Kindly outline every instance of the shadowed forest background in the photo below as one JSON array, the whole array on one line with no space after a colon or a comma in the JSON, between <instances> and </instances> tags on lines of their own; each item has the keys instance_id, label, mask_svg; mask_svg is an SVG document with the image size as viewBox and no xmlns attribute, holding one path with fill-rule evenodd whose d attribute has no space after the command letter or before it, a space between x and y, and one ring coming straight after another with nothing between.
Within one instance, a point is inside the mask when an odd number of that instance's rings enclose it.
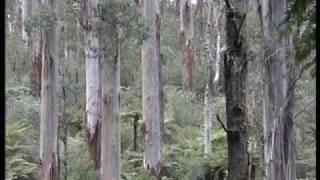
<instances>
[{"instance_id":1,"label":"shadowed forest background","mask_svg":"<svg viewBox=\"0 0 320 180\"><path fill-rule=\"evenodd\" d=\"M315 122L315 0L105 0L6 0L6 55L6 180L40 179L45 180L90 180L94 179L109 180L113 179L136 180L169 179L176 180L249 180L315 179Z\"/></svg>"}]
</instances>

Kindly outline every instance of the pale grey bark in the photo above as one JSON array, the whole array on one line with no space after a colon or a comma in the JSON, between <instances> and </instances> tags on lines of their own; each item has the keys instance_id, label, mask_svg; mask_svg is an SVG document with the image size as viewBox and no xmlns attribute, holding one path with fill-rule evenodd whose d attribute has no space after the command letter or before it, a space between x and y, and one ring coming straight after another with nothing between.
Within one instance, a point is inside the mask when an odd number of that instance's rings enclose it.
<instances>
[{"instance_id":1,"label":"pale grey bark","mask_svg":"<svg viewBox=\"0 0 320 180\"><path fill-rule=\"evenodd\" d=\"M289 75L287 54L288 50L288 39L280 39L279 32L279 25L285 16L286 4L286 0L266 0L262 2L262 17L265 41L265 54L266 58L264 61L264 100L263 98L264 112L263 116L264 124L264 155L266 166L266 174L265 178L269 180L282 179L296 179L295 168L295 145L294 132L292 120L293 94L294 89L289 87L290 77Z\"/></svg>"},{"instance_id":2,"label":"pale grey bark","mask_svg":"<svg viewBox=\"0 0 320 180\"><path fill-rule=\"evenodd\" d=\"M121 175L120 166L120 106L120 49L119 40L117 40L117 46L115 56L113 57L110 56L111 53L106 52L106 49L101 49L101 59L103 71L101 72L102 76L102 113L101 136L101 169L100 171L102 180L120 180L120 173Z\"/></svg>"},{"instance_id":3,"label":"pale grey bark","mask_svg":"<svg viewBox=\"0 0 320 180\"><path fill-rule=\"evenodd\" d=\"M27 44L31 43L29 41L29 35L26 31L25 26L26 21L27 21L31 14L32 2L32 0L22 0L22 39L25 43L27 49L30 46Z\"/></svg>"},{"instance_id":4,"label":"pale grey bark","mask_svg":"<svg viewBox=\"0 0 320 180\"><path fill-rule=\"evenodd\" d=\"M210 35L213 27L211 23L211 19L213 18L213 11L214 9L213 0L209 1L209 10L208 14L206 30L205 39L205 47L207 63L207 82L205 91L204 102L204 153L206 157L208 155L207 154L211 153L211 141L212 121L213 113L214 109L213 98L213 77L214 73L213 66L213 59L211 45L211 37Z\"/></svg>"},{"instance_id":5,"label":"pale grey bark","mask_svg":"<svg viewBox=\"0 0 320 180\"><path fill-rule=\"evenodd\" d=\"M58 17L55 21L50 23L51 28L45 29L42 34L43 41L42 54L42 77L41 100L41 111L40 115L41 119L40 124L40 179L45 180L55 180L59 178L58 163L58 120L58 88L59 90L58 81ZM53 0L44 0L43 2L46 7L54 12L57 17L57 1Z\"/></svg>"},{"instance_id":6,"label":"pale grey bark","mask_svg":"<svg viewBox=\"0 0 320 180\"><path fill-rule=\"evenodd\" d=\"M92 159L93 159L97 176L99 176L100 160L100 140L101 136L100 132L101 116L101 103L100 70L99 46L98 33L94 29L98 22L98 17L96 17L95 12L98 6L99 0L85 0L82 5L81 24L84 31L86 62L86 132L88 148Z\"/></svg>"},{"instance_id":7,"label":"pale grey bark","mask_svg":"<svg viewBox=\"0 0 320 180\"><path fill-rule=\"evenodd\" d=\"M207 83L205 92L204 109L204 151L205 157L209 154L211 153L211 140L212 124L213 112L213 108L214 104L213 103L213 98L211 94L210 96L209 87Z\"/></svg>"},{"instance_id":8,"label":"pale grey bark","mask_svg":"<svg viewBox=\"0 0 320 180\"><path fill-rule=\"evenodd\" d=\"M143 44L142 51L142 92L143 112L144 130L143 134L144 140L144 166L152 175L157 176L157 174L160 163L161 153L160 155L161 146L160 139L161 141L160 126L160 109L159 82L159 63L157 53L156 22L157 16L159 16L158 0L144 0L143 7L143 15L146 20L148 24L148 28L147 37Z\"/></svg>"}]
</instances>

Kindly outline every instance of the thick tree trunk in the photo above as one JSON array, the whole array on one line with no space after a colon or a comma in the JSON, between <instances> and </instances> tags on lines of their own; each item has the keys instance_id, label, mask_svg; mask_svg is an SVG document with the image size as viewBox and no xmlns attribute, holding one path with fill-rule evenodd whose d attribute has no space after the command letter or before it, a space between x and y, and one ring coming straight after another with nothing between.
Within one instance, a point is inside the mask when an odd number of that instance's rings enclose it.
<instances>
[{"instance_id":1,"label":"thick tree trunk","mask_svg":"<svg viewBox=\"0 0 320 180\"><path fill-rule=\"evenodd\" d=\"M144 128L143 126L144 148L144 166L152 175L157 177L159 175L157 173L159 168L161 155L160 152L161 148L160 117L160 106L159 83L159 73L154 73L159 71L159 65L157 43L157 39L156 35L157 31L157 17L159 16L158 1L156 0L145 0L143 6L143 15L145 19L149 22L148 25L147 39L144 41L142 49L142 76L143 114Z\"/></svg>"},{"instance_id":2,"label":"thick tree trunk","mask_svg":"<svg viewBox=\"0 0 320 180\"><path fill-rule=\"evenodd\" d=\"M245 1L239 1L233 0L231 1L232 10L227 0L226 3L226 37L227 49L224 55L224 65L226 101L226 113L228 133L227 132L228 152L228 180L248 180L248 158L247 149L248 131L247 96L246 92L247 70L247 50L245 30L246 29L245 14L246 9L245 5Z\"/></svg>"},{"instance_id":3,"label":"thick tree trunk","mask_svg":"<svg viewBox=\"0 0 320 180\"><path fill-rule=\"evenodd\" d=\"M51 28L43 30L43 40L42 55L43 53L42 62L42 78L41 101L41 111L40 118L41 116L40 129L40 180L55 180L59 179L58 163L59 161L58 154L58 125L59 121L58 116L58 69L58 24L57 19L54 22L50 23ZM51 1L48 0L43 3L57 15L57 2L53 0Z\"/></svg>"},{"instance_id":4,"label":"thick tree trunk","mask_svg":"<svg viewBox=\"0 0 320 180\"><path fill-rule=\"evenodd\" d=\"M112 57L107 53L105 49L101 49L101 59L103 71L102 72L102 114L101 137L101 179L106 180L116 180L120 179L120 120L119 122L120 114L119 116L120 108L120 68L120 46L121 45L117 44L116 52L114 57ZM119 43L119 40L116 41Z\"/></svg>"},{"instance_id":5,"label":"thick tree trunk","mask_svg":"<svg viewBox=\"0 0 320 180\"><path fill-rule=\"evenodd\" d=\"M33 35L33 39L32 58L32 70L30 74L30 84L32 91L34 95L40 97L41 93L41 79L42 59L42 31L40 28L36 28L34 33ZM39 8L39 4L40 4L39 0L33 0L32 3L33 7L32 14L34 16L38 14L35 11Z\"/></svg>"},{"instance_id":6,"label":"thick tree trunk","mask_svg":"<svg viewBox=\"0 0 320 180\"><path fill-rule=\"evenodd\" d=\"M284 39L280 39L278 27L285 15L286 5L286 0L266 0L262 2L262 20L264 28L264 34L266 41L266 48L264 64L264 99L263 103L264 107L264 155L266 166L266 179L270 180L281 179L291 180L296 179L295 158L295 144L293 124L292 120L293 98L294 87L290 88L288 86L290 79L287 67L288 63L287 56L288 41Z\"/></svg>"},{"instance_id":7,"label":"thick tree trunk","mask_svg":"<svg viewBox=\"0 0 320 180\"><path fill-rule=\"evenodd\" d=\"M192 7L191 0L180 0L180 43L182 55L182 85L183 89L187 92L192 92L194 75L194 51L193 47L194 41L193 43L194 31L193 26Z\"/></svg>"},{"instance_id":8,"label":"thick tree trunk","mask_svg":"<svg viewBox=\"0 0 320 180\"><path fill-rule=\"evenodd\" d=\"M101 134L100 136L101 116L101 108L100 110L101 103L100 70L99 46L98 33L94 30L94 26L98 23L98 17L94 16L94 12L97 8L99 0L84 0L82 3L82 7L81 24L85 34L85 42L86 64L86 131L87 145L92 159L93 159L95 167L97 177L99 177L100 161L100 142Z\"/></svg>"}]
</instances>

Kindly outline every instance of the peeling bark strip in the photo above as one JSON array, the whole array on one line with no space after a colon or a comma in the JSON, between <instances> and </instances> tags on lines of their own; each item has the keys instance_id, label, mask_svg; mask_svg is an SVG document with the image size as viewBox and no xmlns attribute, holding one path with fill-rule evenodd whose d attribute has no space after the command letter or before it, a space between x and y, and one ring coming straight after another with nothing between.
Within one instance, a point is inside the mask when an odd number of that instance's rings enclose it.
<instances>
[{"instance_id":1,"label":"peeling bark strip","mask_svg":"<svg viewBox=\"0 0 320 180\"><path fill-rule=\"evenodd\" d=\"M193 42L194 32L193 28L192 7L191 0L180 0L180 43L182 54L182 85L184 90L188 92L192 92L194 75L194 57Z\"/></svg>"},{"instance_id":2,"label":"peeling bark strip","mask_svg":"<svg viewBox=\"0 0 320 180\"><path fill-rule=\"evenodd\" d=\"M156 34L157 30L156 24L157 16L159 16L158 0L144 0L143 9L143 14L144 18L148 21L148 28L147 37L143 44L142 51L142 90L143 114L143 118L145 130L143 134L144 140L144 166L153 176L157 176L158 170L161 156L160 152L161 148L161 144L160 142L161 138L160 127L160 109L159 80L159 73L154 73L159 71L159 65L157 43L157 39Z\"/></svg>"},{"instance_id":3,"label":"peeling bark strip","mask_svg":"<svg viewBox=\"0 0 320 180\"><path fill-rule=\"evenodd\" d=\"M42 83L41 94L40 135L40 180L55 180L59 179L58 136L58 125L59 121L58 114L58 88L59 90L58 81L58 22L53 22L50 29L44 29L42 35L43 42L42 53ZM43 3L57 14L56 1L52 0L47 0Z\"/></svg>"},{"instance_id":4,"label":"peeling bark strip","mask_svg":"<svg viewBox=\"0 0 320 180\"><path fill-rule=\"evenodd\" d=\"M227 49L224 54L224 67L225 81L226 103L226 113L228 133L227 132L228 152L228 180L248 180L248 159L247 148L248 132L247 127L248 123L246 86L247 76L247 52L245 31L245 19L244 19L246 7L244 7L245 1L240 1L234 0L230 1L233 8L231 8L228 0L226 0L226 39Z\"/></svg>"},{"instance_id":5,"label":"peeling bark strip","mask_svg":"<svg viewBox=\"0 0 320 180\"><path fill-rule=\"evenodd\" d=\"M283 179L288 180L292 180L296 179L296 164L295 166L296 151L292 115L294 95L293 96L295 86L290 86L293 80L289 75L289 71L287 67L288 63L286 47L288 42L286 39L280 39L278 26L281 23L285 16L286 6L286 0L264 0L261 5L262 9L260 12L261 19L263 26L263 32L266 40L265 45L265 57L269 57L264 63L264 98L263 102L264 110L263 118L264 122L264 155L266 166L266 179L269 180Z\"/></svg>"},{"instance_id":6,"label":"peeling bark strip","mask_svg":"<svg viewBox=\"0 0 320 180\"><path fill-rule=\"evenodd\" d=\"M100 78L100 70L99 49L99 45L98 34L92 28L98 21L97 17L95 17L94 12L98 5L99 0L83 0L81 6L82 10L80 23L84 31L85 37L85 43L86 65L86 129L86 139L89 152L94 163L97 177L99 177L100 161L100 146L101 136L100 132L101 120L101 111L100 107L101 103L100 99L101 95Z\"/></svg>"}]
</instances>

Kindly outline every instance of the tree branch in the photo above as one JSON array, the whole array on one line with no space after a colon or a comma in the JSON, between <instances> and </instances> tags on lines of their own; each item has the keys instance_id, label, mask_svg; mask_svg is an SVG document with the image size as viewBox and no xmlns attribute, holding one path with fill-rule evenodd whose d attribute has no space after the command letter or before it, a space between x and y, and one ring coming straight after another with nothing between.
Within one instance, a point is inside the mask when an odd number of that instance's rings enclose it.
<instances>
[{"instance_id":1,"label":"tree branch","mask_svg":"<svg viewBox=\"0 0 320 180\"><path fill-rule=\"evenodd\" d=\"M216 117L218 121L226 133L229 133L230 132L225 126L221 120L218 114L217 113Z\"/></svg>"},{"instance_id":2,"label":"tree branch","mask_svg":"<svg viewBox=\"0 0 320 180\"><path fill-rule=\"evenodd\" d=\"M241 30L244 20L246 17L247 11L245 14L244 12L243 18L242 16L241 22L237 31L237 34L239 34Z\"/></svg>"},{"instance_id":3,"label":"tree branch","mask_svg":"<svg viewBox=\"0 0 320 180\"><path fill-rule=\"evenodd\" d=\"M315 102L315 99L314 99L311 101L306 105L305 106L305 107L293 116L293 120L294 119L300 115L302 113L306 111L313 102Z\"/></svg>"},{"instance_id":4,"label":"tree branch","mask_svg":"<svg viewBox=\"0 0 320 180\"><path fill-rule=\"evenodd\" d=\"M305 71L311 67L315 62L315 58L310 62L309 62L304 65L303 66L301 69L299 73L296 77L292 82L289 88L290 89L291 89L295 86L296 82L300 79L304 71Z\"/></svg>"}]
</instances>

